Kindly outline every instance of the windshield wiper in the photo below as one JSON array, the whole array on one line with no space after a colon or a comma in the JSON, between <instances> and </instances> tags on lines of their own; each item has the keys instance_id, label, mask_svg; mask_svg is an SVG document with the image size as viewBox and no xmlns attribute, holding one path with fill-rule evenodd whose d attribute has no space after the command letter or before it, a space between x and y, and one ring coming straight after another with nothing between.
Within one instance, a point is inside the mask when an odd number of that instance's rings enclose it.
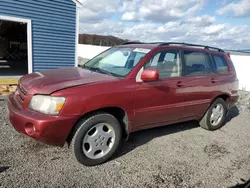
<instances>
[{"instance_id":1,"label":"windshield wiper","mask_svg":"<svg viewBox=\"0 0 250 188\"><path fill-rule=\"evenodd\" d=\"M111 76L115 76L113 74L108 71L105 70L98 67L94 67L84 66L82 67L90 70L96 72L107 74Z\"/></svg>"}]
</instances>

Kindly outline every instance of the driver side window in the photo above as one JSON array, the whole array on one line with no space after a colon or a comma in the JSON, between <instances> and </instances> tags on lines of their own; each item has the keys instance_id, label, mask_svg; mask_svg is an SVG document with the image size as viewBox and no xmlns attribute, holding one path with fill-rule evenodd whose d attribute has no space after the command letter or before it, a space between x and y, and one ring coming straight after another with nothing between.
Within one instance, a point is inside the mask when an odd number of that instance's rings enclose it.
<instances>
[{"instance_id":1,"label":"driver side window","mask_svg":"<svg viewBox=\"0 0 250 188\"><path fill-rule=\"evenodd\" d=\"M153 56L150 61L146 64L144 68L146 69L150 68L154 68L158 69L161 80L163 78L177 77L181 76L181 63L179 51L161 51Z\"/></svg>"}]
</instances>

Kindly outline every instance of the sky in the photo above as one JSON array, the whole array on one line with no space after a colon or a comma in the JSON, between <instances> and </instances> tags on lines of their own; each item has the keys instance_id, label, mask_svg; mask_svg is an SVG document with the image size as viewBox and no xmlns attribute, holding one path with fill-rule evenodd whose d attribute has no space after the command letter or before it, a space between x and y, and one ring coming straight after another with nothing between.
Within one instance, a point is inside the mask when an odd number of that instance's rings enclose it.
<instances>
[{"instance_id":1,"label":"sky","mask_svg":"<svg viewBox=\"0 0 250 188\"><path fill-rule=\"evenodd\" d=\"M94 0L82 0L83 5L80 11L80 33L98 34L105 35L111 35L125 39L147 42L157 42L161 41L168 42L185 42L208 45L219 47L225 49L250 49L250 0Z\"/></svg>"}]
</instances>

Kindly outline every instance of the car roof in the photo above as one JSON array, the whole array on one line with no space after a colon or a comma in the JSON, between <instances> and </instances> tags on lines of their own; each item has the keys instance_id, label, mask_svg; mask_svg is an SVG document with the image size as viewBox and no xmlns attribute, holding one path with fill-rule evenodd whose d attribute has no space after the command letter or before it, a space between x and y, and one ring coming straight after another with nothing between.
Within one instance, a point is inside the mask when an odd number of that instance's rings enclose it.
<instances>
[{"instance_id":1,"label":"car roof","mask_svg":"<svg viewBox=\"0 0 250 188\"><path fill-rule=\"evenodd\" d=\"M158 47L177 47L181 49L187 49L200 50L198 51L205 50L211 50L211 52L222 52L224 53L225 51L219 48L215 47L213 47L205 45L193 44L188 43L170 42L156 42L152 43L134 42L129 42L122 44L117 47L126 47L137 48L141 48L152 49Z\"/></svg>"},{"instance_id":2,"label":"car roof","mask_svg":"<svg viewBox=\"0 0 250 188\"><path fill-rule=\"evenodd\" d=\"M116 47L132 48L141 48L152 49L158 46L157 44L143 43L144 44L139 43L137 44L123 44Z\"/></svg>"}]
</instances>

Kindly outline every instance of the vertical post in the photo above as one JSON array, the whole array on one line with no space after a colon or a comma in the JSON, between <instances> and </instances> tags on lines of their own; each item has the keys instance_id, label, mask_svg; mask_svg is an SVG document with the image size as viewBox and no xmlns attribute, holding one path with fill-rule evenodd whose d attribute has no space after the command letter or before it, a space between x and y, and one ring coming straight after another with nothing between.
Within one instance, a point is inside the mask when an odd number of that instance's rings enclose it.
<instances>
[{"instance_id":1,"label":"vertical post","mask_svg":"<svg viewBox=\"0 0 250 188\"><path fill-rule=\"evenodd\" d=\"M33 57L32 52L33 54L32 49L32 22L30 19L27 23L27 38L28 42L27 40L28 56L28 73L32 73L33 71Z\"/></svg>"},{"instance_id":2,"label":"vertical post","mask_svg":"<svg viewBox=\"0 0 250 188\"><path fill-rule=\"evenodd\" d=\"M78 50L79 36L79 23L80 19L79 16L80 18L79 11L79 6L76 5L76 34L75 39L76 37L75 46L76 46L75 49L75 67L78 67Z\"/></svg>"}]
</instances>

